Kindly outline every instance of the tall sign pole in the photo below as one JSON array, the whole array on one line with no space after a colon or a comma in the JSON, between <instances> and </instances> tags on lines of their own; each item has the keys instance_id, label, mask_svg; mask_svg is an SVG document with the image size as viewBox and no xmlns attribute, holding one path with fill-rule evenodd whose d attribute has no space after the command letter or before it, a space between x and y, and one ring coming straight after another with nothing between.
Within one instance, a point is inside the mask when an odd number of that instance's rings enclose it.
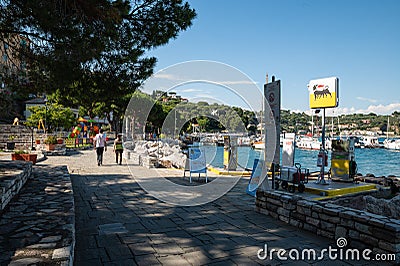
<instances>
[{"instance_id":1,"label":"tall sign pole","mask_svg":"<svg viewBox=\"0 0 400 266\"><path fill-rule=\"evenodd\" d=\"M326 156L327 156L326 150L325 147L325 109L327 108L323 108L322 119L322 145L322 159L320 175L320 183L325 184L326 182L324 177L325 173L325 163L327 160Z\"/></svg>"},{"instance_id":2,"label":"tall sign pole","mask_svg":"<svg viewBox=\"0 0 400 266\"><path fill-rule=\"evenodd\" d=\"M325 166L327 166L327 155L325 147L325 108L334 108L338 106L339 102L339 79L336 77L329 77L331 78L326 78L314 80L311 80L307 86L309 91L309 101L311 109L323 109L322 118L322 143L320 151L318 155L317 166L321 166L320 174L317 182L321 184L327 184L324 177L325 173Z\"/></svg>"},{"instance_id":3,"label":"tall sign pole","mask_svg":"<svg viewBox=\"0 0 400 266\"><path fill-rule=\"evenodd\" d=\"M280 117L281 99L281 84L280 80L275 81L275 77L273 75L271 84L267 81L264 85L264 123L265 127L264 134L264 144L265 142L264 156L265 160L264 161L266 165L267 171L270 170L275 171L275 165L279 165L280 161ZM271 159L267 154L273 153L273 157ZM274 188L274 180L272 180L272 188Z\"/></svg>"}]
</instances>

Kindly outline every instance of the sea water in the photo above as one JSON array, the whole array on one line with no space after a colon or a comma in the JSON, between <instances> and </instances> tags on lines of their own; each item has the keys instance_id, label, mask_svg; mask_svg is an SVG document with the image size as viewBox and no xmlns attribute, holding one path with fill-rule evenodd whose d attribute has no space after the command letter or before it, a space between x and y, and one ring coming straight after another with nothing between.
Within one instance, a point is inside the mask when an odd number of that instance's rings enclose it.
<instances>
[{"instance_id":1,"label":"sea water","mask_svg":"<svg viewBox=\"0 0 400 266\"><path fill-rule=\"evenodd\" d=\"M400 151L384 149L355 149L355 158L357 165L357 172L364 175L368 174L372 174L376 176L383 176L394 175L400 177ZM319 151L309 150L295 149L295 162L300 163L302 168L308 168L312 172L317 171L320 169L317 165L317 157ZM238 166L241 168L247 168L251 169L253 167L254 159L257 158L263 157L261 150L255 150L250 147L243 146L245 147L238 147ZM224 147L218 146L203 146L205 149L207 164L217 168L223 168L224 161L223 160ZM328 162L327 171L330 167L330 163L331 155L328 151Z\"/></svg>"}]
</instances>

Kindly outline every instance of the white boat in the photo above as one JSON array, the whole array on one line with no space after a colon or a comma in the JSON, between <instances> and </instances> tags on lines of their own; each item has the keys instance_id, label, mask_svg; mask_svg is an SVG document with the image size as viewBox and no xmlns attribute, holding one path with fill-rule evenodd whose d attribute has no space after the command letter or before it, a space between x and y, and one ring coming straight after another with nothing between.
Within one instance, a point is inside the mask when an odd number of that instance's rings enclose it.
<instances>
[{"instance_id":1,"label":"white boat","mask_svg":"<svg viewBox=\"0 0 400 266\"><path fill-rule=\"evenodd\" d=\"M373 136L363 136L361 137L360 137L357 145L356 146L356 147L365 148L381 148L383 147L382 144L379 143L378 138L379 137Z\"/></svg>"},{"instance_id":2,"label":"white boat","mask_svg":"<svg viewBox=\"0 0 400 266\"><path fill-rule=\"evenodd\" d=\"M262 139L261 141L255 141L251 143L251 146L255 149L265 149L265 143ZM280 137L280 144L281 148L283 146L284 134L281 134Z\"/></svg>"},{"instance_id":3,"label":"white boat","mask_svg":"<svg viewBox=\"0 0 400 266\"><path fill-rule=\"evenodd\" d=\"M263 141L257 141L252 143L252 147L255 149L265 149L265 142Z\"/></svg>"},{"instance_id":4,"label":"white boat","mask_svg":"<svg viewBox=\"0 0 400 266\"><path fill-rule=\"evenodd\" d=\"M400 150L400 139L386 139L384 142L384 148L388 149L399 150Z\"/></svg>"},{"instance_id":5,"label":"white boat","mask_svg":"<svg viewBox=\"0 0 400 266\"><path fill-rule=\"evenodd\" d=\"M305 136L302 136L297 139L295 143L296 147L300 149L315 150L320 150L322 144L317 138Z\"/></svg>"}]
</instances>

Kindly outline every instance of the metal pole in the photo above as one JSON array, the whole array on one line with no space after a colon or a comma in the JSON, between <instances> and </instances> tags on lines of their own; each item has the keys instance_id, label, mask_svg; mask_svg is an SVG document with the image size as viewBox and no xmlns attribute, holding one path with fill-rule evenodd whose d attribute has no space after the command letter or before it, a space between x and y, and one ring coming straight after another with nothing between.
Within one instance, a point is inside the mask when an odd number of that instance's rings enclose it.
<instances>
[{"instance_id":1,"label":"metal pole","mask_svg":"<svg viewBox=\"0 0 400 266\"><path fill-rule=\"evenodd\" d=\"M175 139L176 124L176 108L174 108L175 110L174 124L173 139Z\"/></svg>"},{"instance_id":2,"label":"metal pole","mask_svg":"<svg viewBox=\"0 0 400 266\"><path fill-rule=\"evenodd\" d=\"M323 108L322 121L322 147L323 155L322 159L321 174L321 178L320 183L324 184L325 182L324 178L324 174L325 160L326 160L325 155L326 157L325 148L325 108Z\"/></svg>"},{"instance_id":3,"label":"metal pole","mask_svg":"<svg viewBox=\"0 0 400 266\"><path fill-rule=\"evenodd\" d=\"M47 102L45 99L45 115L44 130L45 135L47 132L46 127L47 129Z\"/></svg>"},{"instance_id":4,"label":"metal pole","mask_svg":"<svg viewBox=\"0 0 400 266\"><path fill-rule=\"evenodd\" d=\"M390 129L389 124L390 121L389 120L390 115L388 115L387 122L386 137L387 140L389 137L389 127Z\"/></svg>"},{"instance_id":5,"label":"metal pole","mask_svg":"<svg viewBox=\"0 0 400 266\"><path fill-rule=\"evenodd\" d=\"M314 113L312 108L311 111L311 120L312 118L311 123L311 134L313 138L314 136Z\"/></svg>"}]
</instances>

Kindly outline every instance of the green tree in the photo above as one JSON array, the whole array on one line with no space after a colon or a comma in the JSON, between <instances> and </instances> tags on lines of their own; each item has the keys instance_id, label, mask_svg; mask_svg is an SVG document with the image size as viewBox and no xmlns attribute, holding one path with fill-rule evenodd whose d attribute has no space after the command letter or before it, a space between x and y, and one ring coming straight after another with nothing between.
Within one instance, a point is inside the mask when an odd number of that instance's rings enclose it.
<instances>
[{"instance_id":1,"label":"green tree","mask_svg":"<svg viewBox=\"0 0 400 266\"><path fill-rule=\"evenodd\" d=\"M28 117L26 124L32 127L36 127L39 125L39 121L42 120L46 127L48 131L52 131L59 130L63 129L68 130L75 124L75 120L73 112L68 108L66 108L59 104L54 104L48 103L47 108L44 106L33 106L28 108L32 115Z\"/></svg>"},{"instance_id":2,"label":"green tree","mask_svg":"<svg viewBox=\"0 0 400 266\"><path fill-rule=\"evenodd\" d=\"M131 95L142 82L151 75L156 62L156 58L144 56L147 50L167 43L171 38L176 38L179 32L189 28L196 14L194 10L181 0L170 1L160 0L134 1L114 0L61 1L57 0L0 1L0 41L7 42L12 36L19 35L29 39L29 49L10 43L17 57L28 63L28 75L23 79L13 74L7 85L17 84L14 89L34 91L44 88L47 93L57 91L66 98L76 98L80 105L94 106L98 103L104 103L104 111L109 119L117 119L111 123L121 126L121 118ZM95 108L84 108L90 113Z\"/></svg>"}]
</instances>

